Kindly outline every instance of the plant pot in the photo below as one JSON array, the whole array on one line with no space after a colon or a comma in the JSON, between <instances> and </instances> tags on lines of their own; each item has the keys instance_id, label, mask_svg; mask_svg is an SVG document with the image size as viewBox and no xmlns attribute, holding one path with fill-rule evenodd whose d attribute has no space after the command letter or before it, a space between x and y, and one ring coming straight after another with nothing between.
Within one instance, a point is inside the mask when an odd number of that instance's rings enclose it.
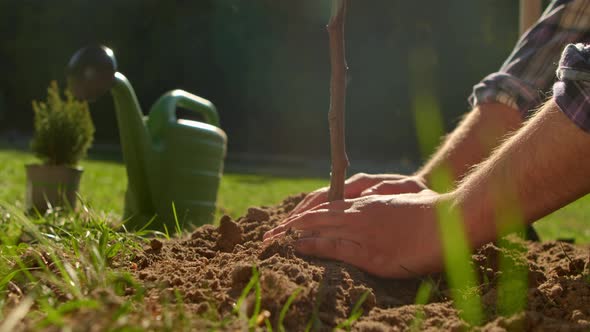
<instances>
[{"instance_id":1,"label":"plant pot","mask_svg":"<svg viewBox=\"0 0 590 332\"><path fill-rule=\"evenodd\" d=\"M59 206L74 209L76 205L77 197L76 193L78 192L80 180L83 171L82 168L72 167L60 165L45 165L31 164L25 166L27 177L26 198L25 202L27 211L36 209L43 214L49 207L54 207Z\"/></svg>"}]
</instances>

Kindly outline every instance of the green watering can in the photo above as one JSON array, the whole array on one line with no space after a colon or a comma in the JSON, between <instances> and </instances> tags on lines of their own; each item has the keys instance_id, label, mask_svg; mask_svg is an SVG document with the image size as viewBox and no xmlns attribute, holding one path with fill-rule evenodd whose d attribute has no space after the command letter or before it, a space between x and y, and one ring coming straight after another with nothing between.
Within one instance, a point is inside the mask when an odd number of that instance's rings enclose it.
<instances>
[{"instance_id":1,"label":"green watering can","mask_svg":"<svg viewBox=\"0 0 590 332\"><path fill-rule=\"evenodd\" d=\"M226 152L227 136L219 127L219 117L213 104L207 100L181 90L174 90L165 94L152 106L149 116L144 117L131 84L118 70L112 49L102 46L82 48L73 56L68 65L68 81L73 94L80 99L93 100L110 90L113 97L119 127L122 150L128 178L124 216L127 228L136 229L142 228L151 221L149 229L175 231L177 220L182 227L188 224L199 225L212 222L215 214L217 194L223 170L223 163ZM177 105L199 114L205 121L201 122L176 118Z\"/></svg>"}]
</instances>

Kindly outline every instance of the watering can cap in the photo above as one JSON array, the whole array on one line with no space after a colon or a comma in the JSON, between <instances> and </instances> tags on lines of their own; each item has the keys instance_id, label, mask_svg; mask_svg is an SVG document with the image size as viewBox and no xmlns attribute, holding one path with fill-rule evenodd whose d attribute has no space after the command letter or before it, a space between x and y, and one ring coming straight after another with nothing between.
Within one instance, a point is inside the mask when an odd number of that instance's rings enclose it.
<instances>
[{"instance_id":1,"label":"watering can cap","mask_svg":"<svg viewBox=\"0 0 590 332\"><path fill-rule=\"evenodd\" d=\"M117 63L113 52L110 48L103 46L89 46L79 50L73 55L68 64L67 69L68 84L74 96L78 98L92 101L104 94L114 85L115 79L114 75L117 69Z\"/></svg>"}]
</instances>

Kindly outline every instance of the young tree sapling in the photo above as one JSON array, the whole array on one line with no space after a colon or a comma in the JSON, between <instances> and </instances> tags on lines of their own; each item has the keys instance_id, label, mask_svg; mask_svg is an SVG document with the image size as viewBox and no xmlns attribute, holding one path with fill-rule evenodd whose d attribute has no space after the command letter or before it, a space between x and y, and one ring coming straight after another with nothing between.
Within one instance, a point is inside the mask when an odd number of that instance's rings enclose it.
<instances>
[{"instance_id":1,"label":"young tree sapling","mask_svg":"<svg viewBox=\"0 0 590 332\"><path fill-rule=\"evenodd\" d=\"M330 21L327 28L329 34L331 69L330 98L330 108L328 117L329 121L330 133L331 157L332 163L330 188L328 195L329 201L342 200L344 197L344 188L346 173L349 163L346 152L345 141L345 124L344 117L346 93L346 74L348 69L345 56L344 39L344 24L349 0L332 0L332 13Z\"/></svg>"}]
</instances>

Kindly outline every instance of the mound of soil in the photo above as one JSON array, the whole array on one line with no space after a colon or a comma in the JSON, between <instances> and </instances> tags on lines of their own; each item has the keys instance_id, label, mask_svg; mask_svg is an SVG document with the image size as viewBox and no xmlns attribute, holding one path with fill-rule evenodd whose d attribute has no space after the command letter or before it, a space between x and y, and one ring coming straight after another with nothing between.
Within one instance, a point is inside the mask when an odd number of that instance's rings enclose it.
<instances>
[{"instance_id":1,"label":"mound of soil","mask_svg":"<svg viewBox=\"0 0 590 332\"><path fill-rule=\"evenodd\" d=\"M259 271L261 298L260 328L265 329L264 318L267 317L276 330L282 306L294 292L299 291L283 321L286 331L303 331L310 323L313 330L331 330L349 317L355 304L366 294L362 307L365 314L353 323L352 330L365 331L399 331L411 329L453 331L472 329L487 331L556 331L590 331L590 264L589 249L560 242L534 243L511 240L517 249L502 249L492 244L485 245L473 257L473 264L480 273L481 284L478 290L482 296L486 318L483 326L473 328L461 320L450 299L443 278L439 276L430 276L438 286L425 306L414 305L417 289L425 278L409 280L390 280L377 278L347 264L298 255L285 239L264 246L261 241L263 234L278 224L303 196L289 198L276 207L250 208L246 216L233 220L227 216L222 217L219 227L203 226L186 238L162 242L155 239L135 260L137 277L147 287L147 298L156 306L164 301L175 301L180 292L186 309L220 320L233 314L235 303L252 277L253 266ZM500 254L510 257L514 265L527 269L529 276L527 310L509 317L501 316L496 307L497 280L501 277L497 261ZM249 317L254 310L255 299L252 293L244 302L243 309ZM420 312L423 319L417 327L415 318ZM228 326L230 330L242 329L244 326Z\"/></svg>"}]
</instances>

